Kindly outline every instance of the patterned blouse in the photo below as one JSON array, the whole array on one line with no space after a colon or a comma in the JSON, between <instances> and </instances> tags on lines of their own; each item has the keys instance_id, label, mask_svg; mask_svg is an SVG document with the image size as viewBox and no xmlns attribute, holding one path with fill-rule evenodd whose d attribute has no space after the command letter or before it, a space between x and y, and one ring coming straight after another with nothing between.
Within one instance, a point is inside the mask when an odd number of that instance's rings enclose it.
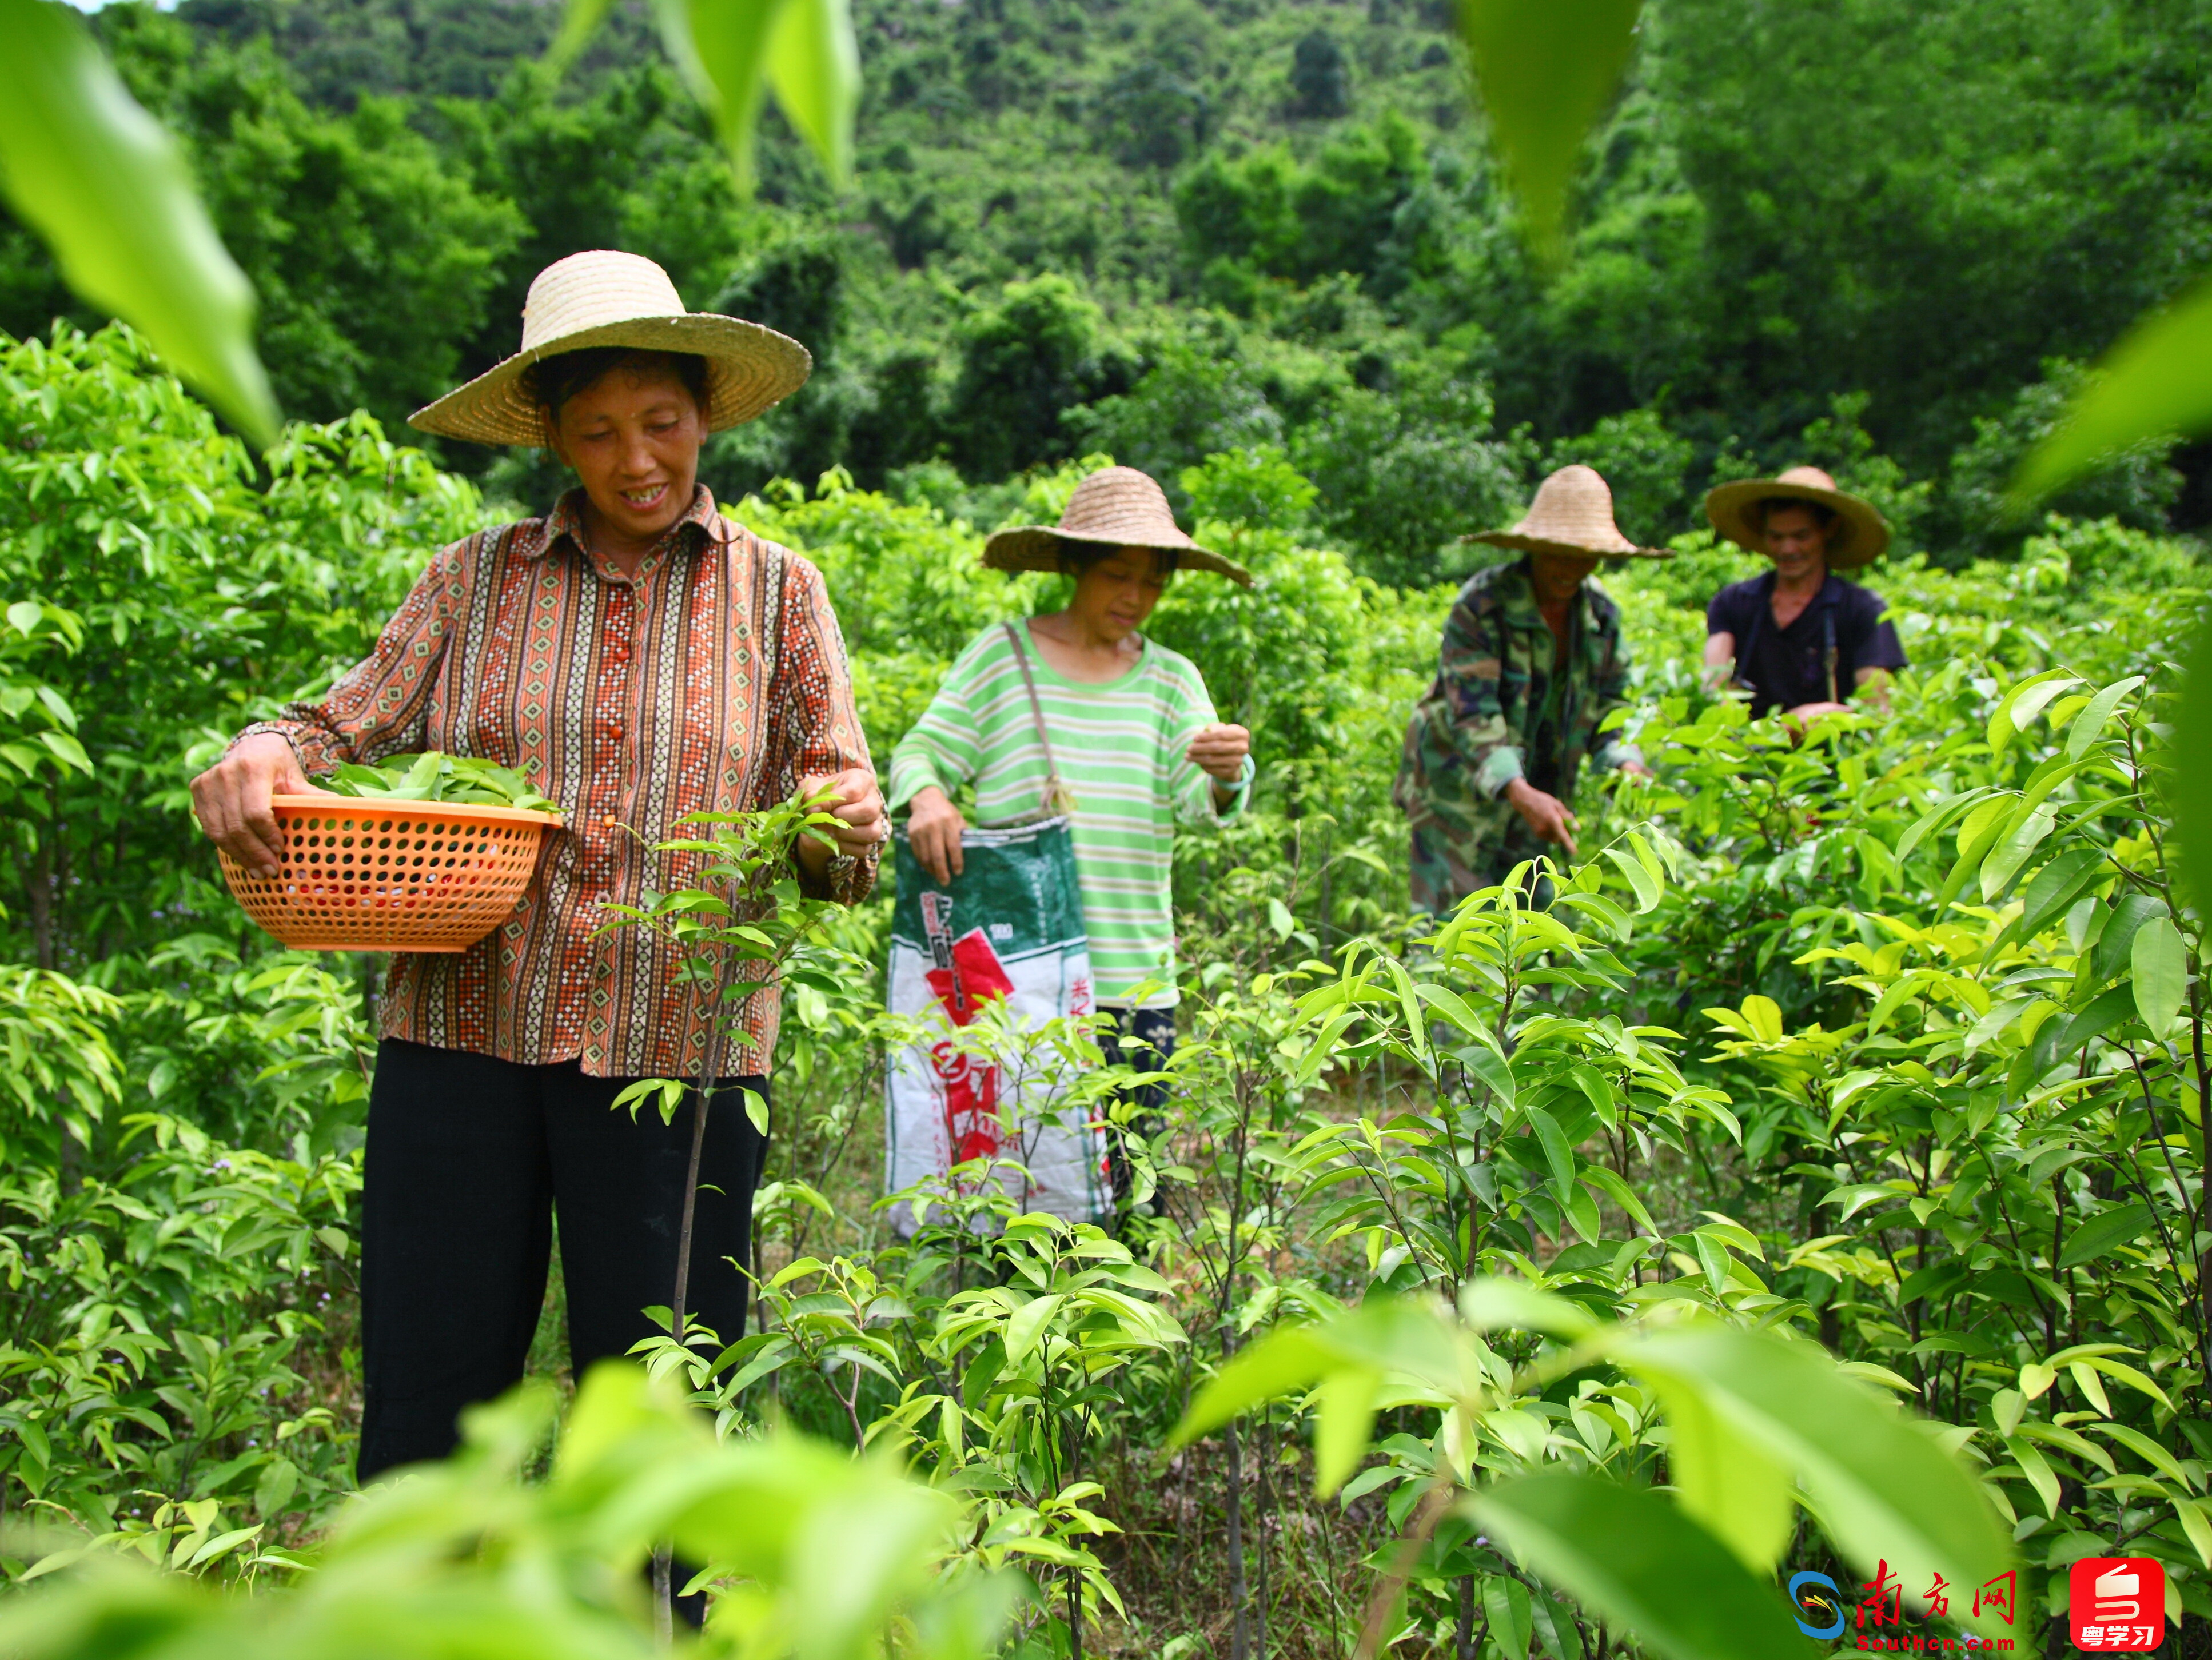
<instances>
[{"instance_id":1,"label":"patterned blouse","mask_svg":"<svg viewBox=\"0 0 2212 1660\"><path fill-rule=\"evenodd\" d=\"M529 890L506 922L465 953L395 955L381 1001L384 1035L534 1065L576 1060L592 1077L694 1076L704 1054L704 994L673 985L673 954L635 927L605 931L604 903L638 903L647 889L671 891L693 880L699 857L651 854L687 813L757 810L787 798L803 776L870 765L841 635L818 570L806 560L723 518L703 485L684 517L627 578L584 552L580 489L568 492L550 515L481 532L437 553L366 659L320 700L246 730L284 735L311 777L338 765L434 748L520 769L564 813ZM725 1069L727 1076L765 1073L780 1012L773 987L750 999ZM878 856L834 860L815 892L852 903L873 887Z\"/></svg>"}]
</instances>

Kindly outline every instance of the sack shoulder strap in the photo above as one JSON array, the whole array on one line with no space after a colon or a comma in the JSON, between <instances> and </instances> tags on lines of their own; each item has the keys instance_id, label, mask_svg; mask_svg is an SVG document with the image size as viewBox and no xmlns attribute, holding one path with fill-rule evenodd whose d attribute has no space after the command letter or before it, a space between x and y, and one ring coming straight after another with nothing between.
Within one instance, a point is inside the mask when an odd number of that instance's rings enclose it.
<instances>
[{"instance_id":1,"label":"sack shoulder strap","mask_svg":"<svg viewBox=\"0 0 2212 1660\"><path fill-rule=\"evenodd\" d=\"M1048 814L1066 812L1073 809L1075 800L1059 771L1042 712L1041 701L1022 635L1024 625L1012 621L1002 624L1025 687L1036 735L1044 756L1047 770L1042 811Z\"/></svg>"}]
</instances>

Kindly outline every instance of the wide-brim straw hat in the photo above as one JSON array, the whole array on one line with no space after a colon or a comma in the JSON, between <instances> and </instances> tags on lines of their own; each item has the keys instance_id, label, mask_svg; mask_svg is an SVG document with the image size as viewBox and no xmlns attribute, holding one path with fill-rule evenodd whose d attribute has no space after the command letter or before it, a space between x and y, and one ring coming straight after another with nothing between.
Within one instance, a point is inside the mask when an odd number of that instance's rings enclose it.
<instances>
[{"instance_id":1,"label":"wide-brim straw hat","mask_svg":"<svg viewBox=\"0 0 2212 1660\"><path fill-rule=\"evenodd\" d=\"M410 424L427 432L494 445L545 446L548 441L542 414L526 382L526 371L545 357L591 348L611 346L697 355L708 363L707 429L718 431L753 419L798 389L811 374L811 356L800 344L759 324L720 314L688 312L665 271L650 258L603 249L574 254L545 267L531 283L524 308L521 344L518 353L410 417Z\"/></svg>"},{"instance_id":2,"label":"wide-brim straw hat","mask_svg":"<svg viewBox=\"0 0 2212 1660\"><path fill-rule=\"evenodd\" d=\"M1089 475L1076 487L1057 526L1027 526L1000 530L987 540L981 561L987 567L1010 571L1060 571L1063 544L1070 541L1107 547L1138 547L1176 552L1179 569L1209 570L1249 587L1254 581L1249 570L1197 544L1177 526L1162 487L1146 473L1124 466L1111 466Z\"/></svg>"},{"instance_id":3,"label":"wide-brim straw hat","mask_svg":"<svg viewBox=\"0 0 2212 1660\"><path fill-rule=\"evenodd\" d=\"M1881 556L1890 541L1891 529L1871 503L1838 489L1832 476L1815 467L1802 465L1789 469L1773 478L1737 481L1719 486L1709 493L1705 505L1709 520L1719 533L1753 552L1766 552L1762 526L1754 514L1760 502L1780 501L1814 502L1832 509L1838 517L1832 527L1826 550L1826 562L1829 569L1849 569L1871 563Z\"/></svg>"},{"instance_id":4,"label":"wide-brim straw hat","mask_svg":"<svg viewBox=\"0 0 2212 1660\"><path fill-rule=\"evenodd\" d=\"M1624 536L1614 523L1611 490L1598 471L1576 463L1555 471L1542 482L1524 517L1510 530L1479 532L1460 538L1534 552L1550 552L1572 556L1598 556L1608 558L1672 558L1670 551L1641 546Z\"/></svg>"}]
</instances>

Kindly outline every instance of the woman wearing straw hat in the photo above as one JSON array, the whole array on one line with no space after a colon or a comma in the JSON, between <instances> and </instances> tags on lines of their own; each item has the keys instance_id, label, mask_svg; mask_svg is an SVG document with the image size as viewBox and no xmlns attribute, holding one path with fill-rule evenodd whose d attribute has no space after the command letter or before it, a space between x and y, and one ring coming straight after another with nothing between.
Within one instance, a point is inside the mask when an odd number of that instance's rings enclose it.
<instances>
[{"instance_id":1,"label":"woman wearing straw hat","mask_svg":"<svg viewBox=\"0 0 2212 1660\"><path fill-rule=\"evenodd\" d=\"M1522 551L1523 557L1477 573L1463 587L1445 624L1439 672L1411 720L1393 797L1411 822L1410 897L1417 909L1441 915L1474 891L1503 883L1516 865L1548 852L1575 857L1573 798L1583 760L1601 769L1646 770L1633 747L1600 729L1607 715L1625 703L1629 660L1615 605L1591 577L1601 559L1670 556L1631 542L1614 526L1609 488L1595 471L1579 464L1556 471L1543 482L1525 517L1510 531L1485 532L1468 538Z\"/></svg>"},{"instance_id":2,"label":"woman wearing straw hat","mask_svg":"<svg viewBox=\"0 0 2212 1660\"><path fill-rule=\"evenodd\" d=\"M1881 598L1834 574L1865 566L1881 556L1890 530L1871 503L1838 489L1832 477L1817 468L1799 465L1771 479L1739 480L1712 489L1706 499L1707 517L1723 536L1774 562L1767 574L1724 587L1710 604L1704 664L1713 684L1729 682L1750 692L1755 716L1779 708L1794 724L1842 710L1862 688L1878 706L1885 702L1887 681L1907 661Z\"/></svg>"},{"instance_id":3,"label":"woman wearing straw hat","mask_svg":"<svg viewBox=\"0 0 2212 1660\"><path fill-rule=\"evenodd\" d=\"M1249 587L1249 572L1195 544L1177 527L1161 486L1142 471L1115 465L1090 475L1075 489L1058 525L1002 529L988 539L982 562L995 569L1059 571L1075 578L1066 609L980 635L953 664L925 714L894 751L890 772L890 809L908 808L911 846L921 866L942 884L961 872L963 818L951 795L969 786L981 824L1006 823L1035 812L1054 769L1066 787L1097 1005L1115 1021L1105 1044L1109 1061L1120 1058L1121 1039L1164 1059L1173 1049L1176 1002L1170 854L1176 825L1218 826L1241 813L1254 773L1249 732L1219 721L1201 676L1187 659L1139 632L1178 569L1212 571ZM1115 1158L1115 1189L1126 1197L1127 1164ZM1157 1112L1162 1094L1154 1089L1139 1106Z\"/></svg>"},{"instance_id":4,"label":"woman wearing straw hat","mask_svg":"<svg viewBox=\"0 0 2212 1660\"><path fill-rule=\"evenodd\" d=\"M368 657L319 701L248 729L192 787L204 831L247 866L276 874L278 842L269 800L337 765L426 749L487 757L525 772L566 818L511 918L466 952L394 957L381 1002L383 1037L370 1100L364 1181L361 1479L452 1449L459 1411L518 1382L538 1317L557 1213L574 1371L653 1335L643 1310L669 1297L696 1100L673 1118L611 1110L630 1079L697 1074L710 1012L651 935L607 927L614 906L687 881L686 860L649 854L686 813L757 809L805 788L834 794L837 846L802 845L796 874L811 891L851 903L869 892L887 826L852 696L841 637L817 571L725 518L695 475L704 436L760 415L805 380L811 359L798 344L749 321L687 312L661 268L631 254L595 251L551 265L531 284L520 353L411 417L422 430L492 444L549 447L580 479L548 515L485 530L437 553ZM748 1287L723 1259L747 1260L750 1199L764 1150L734 1086L763 1091L777 1013L773 990L751 997L707 1128L690 1280L700 1320L730 1341L742 1332Z\"/></svg>"}]
</instances>

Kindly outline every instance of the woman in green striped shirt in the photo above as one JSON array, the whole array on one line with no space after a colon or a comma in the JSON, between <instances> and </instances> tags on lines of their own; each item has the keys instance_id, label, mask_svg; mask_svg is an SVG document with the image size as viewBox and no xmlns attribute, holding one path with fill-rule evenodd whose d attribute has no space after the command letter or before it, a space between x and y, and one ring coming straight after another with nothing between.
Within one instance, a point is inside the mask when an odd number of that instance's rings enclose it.
<instances>
[{"instance_id":1,"label":"woman in green striped shirt","mask_svg":"<svg viewBox=\"0 0 2212 1660\"><path fill-rule=\"evenodd\" d=\"M1166 1055L1172 1049L1176 994L1170 885L1175 828L1221 824L1242 812L1253 774L1249 732L1219 721L1201 677L1189 660L1139 632L1178 568L1214 570L1249 587L1249 573L1192 543L1176 526L1161 488L1146 474L1115 466L1089 476L1074 493L1059 526L1000 531L986 544L985 562L1000 569L1059 569L1076 578L1068 607L1014 629L990 628L966 648L890 761L889 806L909 809L909 840L920 864L941 883L961 873L963 818L951 795L969 785L978 821L986 826L1028 818L1047 806L1048 777L1054 767L1066 787L1097 1006L1114 1018L1108 1059L1118 1059L1118 1037ZM1023 678L1025 658L1052 748L1048 765ZM1115 1158L1116 1191L1126 1192L1126 1162Z\"/></svg>"}]
</instances>

